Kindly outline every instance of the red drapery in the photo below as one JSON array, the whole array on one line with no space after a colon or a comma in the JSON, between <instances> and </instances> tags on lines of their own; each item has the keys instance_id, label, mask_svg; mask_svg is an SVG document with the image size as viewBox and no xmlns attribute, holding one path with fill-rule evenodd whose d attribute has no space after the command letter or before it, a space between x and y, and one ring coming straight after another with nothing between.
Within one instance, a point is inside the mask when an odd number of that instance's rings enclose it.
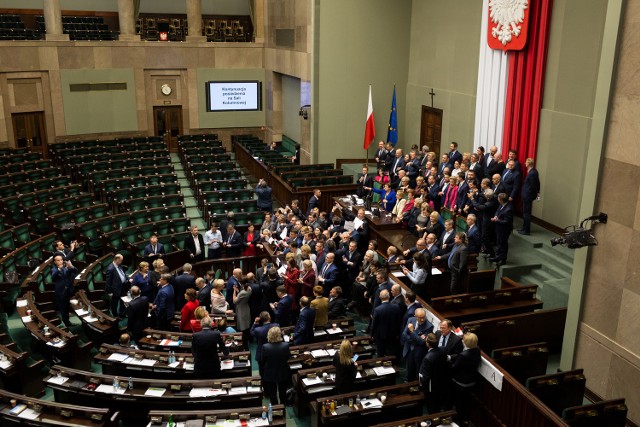
<instances>
[{"instance_id":1,"label":"red drapery","mask_svg":"<svg viewBox=\"0 0 640 427\"><path fill-rule=\"evenodd\" d=\"M509 74L505 108L504 134L502 148L503 158L506 159L509 149L516 149L517 157L523 166L526 158L531 157L535 158L537 147L538 131L544 84L544 79L552 4L552 0L529 0L529 29L527 45L522 51L509 52Z\"/></svg>"}]
</instances>

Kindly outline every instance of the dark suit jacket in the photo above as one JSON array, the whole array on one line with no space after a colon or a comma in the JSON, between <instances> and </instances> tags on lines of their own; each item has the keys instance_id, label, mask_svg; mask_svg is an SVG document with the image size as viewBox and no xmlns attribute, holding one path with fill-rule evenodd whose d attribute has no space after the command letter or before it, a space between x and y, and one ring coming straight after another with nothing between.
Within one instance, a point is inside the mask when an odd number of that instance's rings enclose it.
<instances>
[{"instance_id":1,"label":"dark suit jacket","mask_svg":"<svg viewBox=\"0 0 640 427\"><path fill-rule=\"evenodd\" d=\"M144 257L146 258L150 256L166 254L165 249L163 244L159 242L158 242L156 246L156 251L154 255L153 251L152 246L151 244L147 244L144 249Z\"/></svg>"},{"instance_id":2,"label":"dark suit jacket","mask_svg":"<svg viewBox=\"0 0 640 427\"><path fill-rule=\"evenodd\" d=\"M429 350L422 362L419 372L419 384L422 389L438 396L442 393L446 386L445 382L447 381L446 372L448 371L446 368L447 361L446 360L447 352L439 348L429 349Z\"/></svg>"},{"instance_id":3,"label":"dark suit jacket","mask_svg":"<svg viewBox=\"0 0 640 427\"><path fill-rule=\"evenodd\" d=\"M159 290L154 303L156 306L156 317L164 319L170 319L173 317L175 310L174 293L173 286L169 284L159 289Z\"/></svg>"},{"instance_id":4,"label":"dark suit jacket","mask_svg":"<svg viewBox=\"0 0 640 427\"><path fill-rule=\"evenodd\" d=\"M456 355L455 354L451 356L452 367L451 368L452 378L457 382L461 384L470 385L474 384L478 376L478 372L477 372L481 359L480 349L477 347L472 349L467 349Z\"/></svg>"},{"instance_id":5,"label":"dark suit jacket","mask_svg":"<svg viewBox=\"0 0 640 427\"><path fill-rule=\"evenodd\" d=\"M382 303L377 307L374 310L371 327L372 335L375 340L386 340L395 338L399 336L401 319L402 319L400 308L397 304L387 303Z\"/></svg>"},{"instance_id":6,"label":"dark suit jacket","mask_svg":"<svg viewBox=\"0 0 640 427\"><path fill-rule=\"evenodd\" d=\"M105 293L114 293L113 298L118 298L124 294L128 289L128 281L123 282L120 277L116 268L112 262L107 269L105 276ZM126 278L126 272L125 275Z\"/></svg>"},{"instance_id":7,"label":"dark suit jacket","mask_svg":"<svg viewBox=\"0 0 640 427\"><path fill-rule=\"evenodd\" d=\"M218 350L225 355L229 355L229 351L226 347L219 331L207 327L202 329L202 331L193 334L191 351L194 358L194 373L199 376L214 377L219 377L221 372L220 365L220 360L218 354Z\"/></svg>"},{"instance_id":8,"label":"dark suit jacket","mask_svg":"<svg viewBox=\"0 0 640 427\"><path fill-rule=\"evenodd\" d=\"M270 382L281 383L288 380L291 374L289 368L288 361L291 356L289 348L289 343L283 342L277 343L265 343L262 349L262 359L264 375L262 377L265 382Z\"/></svg>"},{"instance_id":9,"label":"dark suit jacket","mask_svg":"<svg viewBox=\"0 0 640 427\"><path fill-rule=\"evenodd\" d=\"M408 306L404 316L403 315L402 324L405 328L407 323L410 318L414 317L415 311L418 308L422 307L420 303L417 300L416 302ZM430 333L433 330L429 330Z\"/></svg>"},{"instance_id":10,"label":"dark suit jacket","mask_svg":"<svg viewBox=\"0 0 640 427\"><path fill-rule=\"evenodd\" d=\"M391 163L391 165L390 176L393 177L397 175L397 168L404 169L406 164L403 157L402 159L402 157L398 159L394 157Z\"/></svg>"},{"instance_id":11,"label":"dark suit jacket","mask_svg":"<svg viewBox=\"0 0 640 427\"><path fill-rule=\"evenodd\" d=\"M197 298L199 305L205 307L208 312L210 312L211 306L211 299L212 283L205 283L205 285L202 289L198 290Z\"/></svg>"},{"instance_id":12,"label":"dark suit jacket","mask_svg":"<svg viewBox=\"0 0 640 427\"><path fill-rule=\"evenodd\" d=\"M54 284L54 292L57 297L68 297L72 295L74 288L73 282L75 277L78 273L78 270L74 267L69 268L65 266L63 269L59 269L54 265L51 270L51 277Z\"/></svg>"},{"instance_id":13,"label":"dark suit jacket","mask_svg":"<svg viewBox=\"0 0 640 427\"><path fill-rule=\"evenodd\" d=\"M314 334L315 310L309 307L308 307L301 310L297 321L294 330L294 344L297 345L306 344L311 342L313 338Z\"/></svg>"},{"instance_id":14,"label":"dark suit jacket","mask_svg":"<svg viewBox=\"0 0 640 427\"><path fill-rule=\"evenodd\" d=\"M469 254L467 246L462 244L457 247L450 260L451 262L451 270L463 276L467 271L468 255Z\"/></svg>"},{"instance_id":15,"label":"dark suit jacket","mask_svg":"<svg viewBox=\"0 0 640 427\"><path fill-rule=\"evenodd\" d=\"M445 229L437 242L439 252L439 256L443 257L448 256L454 244L455 230L453 230L445 240L446 231ZM443 246L445 243L447 247L443 248Z\"/></svg>"},{"instance_id":16,"label":"dark suit jacket","mask_svg":"<svg viewBox=\"0 0 640 427\"><path fill-rule=\"evenodd\" d=\"M204 260L205 248L203 236L200 234L198 234L198 239L201 251L200 255L196 256L195 257L196 249L193 236L190 234L185 237L184 242L184 247L186 251L187 251L189 255L193 254L194 256L193 261L200 261Z\"/></svg>"},{"instance_id":17,"label":"dark suit jacket","mask_svg":"<svg viewBox=\"0 0 640 427\"><path fill-rule=\"evenodd\" d=\"M452 151L448 153L449 157L449 161L452 165L457 161L461 163L462 161L462 155L457 149L456 151Z\"/></svg>"},{"instance_id":18,"label":"dark suit jacket","mask_svg":"<svg viewBox=\"0 0 640 427\"><path fill-rule=\"evenodd\" d=\"M358 186L356 193L358 197L362 198L366 196L369 192L370 191L364 190L363 186L364 187L373 187L373 182L374 175L370 173L368 173L365 179L361 182L360 179L364 176L361 174L359 175L357 180L356 182Z\"/></svg>"},{"instance_id":19,"label":"dark suit jacket","mask_svg":"<svg viewBox=\"0 0 640 427\"><path fill-rule=\"evenodd\" d=\"M467 231L468 251L471 254L478 254L480 251L482 242L481 235L478 225L477 224Z\"/></svg>"},{"instance_id":20,"label":"dark suit jacket","mask_svg":"<svg viewBox=\"0 0 640 427\"><path fill-rule=\"evenodd\" d=\"M513 227L513 207L511 203L507 203L502 207L498 207L495 214L497 218L496 225L496 231L504 233L510 233Z\"/></svg>"},{"instance_id":21,"label":"dark suit jacket","mask_svg":"<svg viewBox=\"0 0 640 427\"><path fill-rule=\"evenodd\" d=\"M463 349L463 344L461 338L452 331L448 336L446 345L445 349L447 355L459 354ZM435 333L439 343L442 333L438 329Z\"/></svg>"},{"instance_id":22,"label":"dark suit jacket","mask_svg":"<svg viewBox=\"0 0 640 427\"><path fill-rule=\"evenodd\" d=\"M341 318L346 316L346 308L344 300L341 296L330 300L329 299L328 308L328 318L331 320Z\"/></svg>"},{"instance_id":23,"label":"dark suit jacket","mask_svg":"<svg viewBox=\"0 0 640 427\"><path fill-rule=\"evenodd\" d=\"M324 275L324 281L322 285L327 292L334 286L338 284L339 271L337 267L335 262L329 266ZM325 265L321 265L323 266L318 268L318 274L321 275ZM337 254L336 257L337 260Z\"/></svg>"},{"instance_id":24,"label":"dark suit jacket","mask_svg":"<svg viewBox=\"0 0 640 427\"><path fill-rule=\"evenodd\" d=\"M540 184L538 172L534 167L527 173L522 188L522 197L523 201L531 202L536 199L537 195L540 191Z\"/></svg>"},{"instance_id":25,"label":"dark suit jacket","mask_svg":"<svg viewBox=\"0 0 640 427\"><path fill-rule=\"evenodd\" d=\"M495 160L493 160L491 165L488 169L484 169L486 170L486 174L485 176L490 179L495 174L503 175L501 173L505 170L506 166L505 162L503 161L499 163L495 162Z\"/></svg>"},{"instance_id":26,"label":"dark suit jacket","mask_svg":"<svg viewBox=\"0 0 640 427\"><path fill-rule=\"evenodd\" d=\"M175 277L174 283L175 305L177 310L181 310L186 302L184 294L188 288L197 289L195 282L195 278L187 273L183 273Z\"/></svg>"},{"instance_id":27,"label":"dark suit jacket","mask_svg":"<svg viewBox=\"0 0 640 427\"><path fill-rule=\"evenodd\" d=\"M503 183L506 189L508 196L515 200L520 190L521 180L521 175L518 170L514 169L513 171L504 171L501 182Z\"/></svg>"},{"instance_id":28,"label":"dark suit jacket","mask_svg":"<svg viewBox=\"0 0 640 427\"><path fill-rule=\"evenodd\" d=\"M279 326L279 324L274 322L260 325L254 323L250 330L250 335L256 339L256 352L255 354L256 360L260 365L262 362L262 351L263 345L267 343L267 336L269 329L275 326Z\"/></svg>"},{"instance_id":29,"label":"dark suit jacket","mask_svg":"<svg viewBox=\"0 0 640 427\"><path fill-rule=\"evenodd\" d=\"M228 257L239 257L242 255L243 239L242 235L235 229L233 235L229 235L224 239L224 243L227 243L226 250Z\"/></svg>"},{"instance_id":30,"label":"dark suit jacket","mask_svg":"<svg viewBox=\"0 0 640 427\"><path fill-rule=\"evenodd\" d=\"M306 214L308 218L308 216L315 207L319 207L319 199L318 199L315 195L311 196L308 202L308 206Z\"/></svg>"},{"instance_id":31,"label":"dark suit jacket","mask_svg":"<svg viewBox=\"0 0 640 427\"><path fill-rule=\"evenodd\" d=\"M404 318L407 308L404 297L402 294L401 294L396 297L393 298L390 302L391 304L396 305L400 308L400 319ZM399 327L402 328L402 323L400 320L399 325Z\"/></svg>"},{"instance_id":32,"label":"dark suit jacket","mask_svg":"<svg viewBox=\"0 0 640 427\"><path fill-rule=\"evenodd\" d=\"M240 282L233 276L230 276L227 282L226 287L226 300L229 305L229 309L234 309L235 305L233 301L233 291L234 287L239 286L240 286Z\"/></svg>"},{"instance_id":33,"label":"dark suit jacket","mask_svg":"<svg viewBox=\"0 0 640 427\"><path fill-rule=\"evenodd\" d=\"M283 326L289 326L291 323L291 309L293 300L291 296L285 294L279 301L274 313L275 317L275 322Z\"/></svg>"},{"instance_id":34,"label":"dark suit jacket","mask_svg":"<svg viewBox=\"0 0 640 427\"><path fill-rule=\"evenodd\" d=\"M405 324L401 336L401 342L403 345L403 357L406 358L410 351L415 351L418 355L419 359L415 360L421 360L427 352L428 349L426 343L421 336L431 333L433 329L433 325L427 320L421 325L417 324L415 317L408 318L406 323L412 323L414 326L419 325L411 333Z\"/></svg>"},{"instance_id":35,"label":"dark suit jacket","mask_svg":"<svg viewBox=\"0 0 640 427\"><path fill-rule=\"evenodd\" d=\"M140 297L133 299L129 304L127 315L128 316L127 329L134 334L140 334L148 325L149 302L147 296L140 296Z\"/></svg>"}]
</instances>

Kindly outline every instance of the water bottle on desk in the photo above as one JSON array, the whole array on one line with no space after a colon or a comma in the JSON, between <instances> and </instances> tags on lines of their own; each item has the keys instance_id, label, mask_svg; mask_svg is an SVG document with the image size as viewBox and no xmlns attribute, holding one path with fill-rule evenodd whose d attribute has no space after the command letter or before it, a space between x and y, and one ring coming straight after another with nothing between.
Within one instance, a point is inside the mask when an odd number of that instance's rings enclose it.
<instances>
[{"instance_id":1,"label":"water bottle on desk","mask_svg":"<svg viewBox=\"0 0 640 427\"><path fill-rule=\"evenodd\" d=\"M120 386L119 381L119 379L116 375L113 380L113 390L117 392L119 390Z\"/></svg>"},{"instance_id":2,"label":"water bottle on desk","mask_svg":"<svg viewBox=\"0 0 640 427\"><path fill-rule=\"evenodd\" d=\"M268 410L268 422L271 424L273 421L273 410L272 405L273 404L269 403Z\"/></svg>"},{"instance_id":3,"label":"water bottle on desk","mask_svg":"<svg viewBox=\"0 0 640 427\"><path fill-rule=\"evenodd\" d=\"M129 390L133 390L134 386L133 380L131 376L130 375L128 382L128 388Z\"/></svg>"}]
</instances>

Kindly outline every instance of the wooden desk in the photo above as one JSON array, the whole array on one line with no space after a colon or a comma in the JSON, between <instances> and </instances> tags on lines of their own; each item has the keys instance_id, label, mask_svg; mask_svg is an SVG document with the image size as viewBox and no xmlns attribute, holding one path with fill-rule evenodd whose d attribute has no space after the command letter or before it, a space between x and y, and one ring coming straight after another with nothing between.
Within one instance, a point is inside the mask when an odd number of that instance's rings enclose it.
<instances>
[{"instance_id":1,"label":"wooden desk","mask_svg":"<svg viewBox=\"0 0 640 427\"><path fill-rule=\"evenodd\" d=\"M321 343L334 340L339 337L344 338L353 338L356 334L356 330L352 319L349 320L345 318L343 319L336 319L336 329L332 328L333 321L326 325L322 326L318 326L314 328L314 336L311 343ZM296 327L294 326L281 327L283 335L291 335Z\"/></svg>"},{"instance_id":2,"label":"wooden desk","mask_svg":"<svg viewBox=\"0 0 640 427\"><path fill-rule=\"evenodd\" d=\"M41 351L51 359L61 360L64 365L76 367L82 369L90 369L90 350L94 343L90 342L80 344L78 336L71 333L65 329L59 328L42 315L34 302L34 296L32 291L25 293L24 298L17 300L17 312L26 327L40 348ZM49 333L45 335L44 328L46 325L49 329ZM29 310L32 315L27 315Z\"/></svg>"},{"instance_id":3,"label":"wooden desk","mask_svg":"<svg viewBox=\"0 0 640 427\"><path fill-rule=\"evenodd\" d=\"M51 401L36 399L13 393L0 389L0 424L4 426L11 425L46 426L56 425L71 426L110 427L119 425L119 412L104 408L80 406L76 404L65 404ZM16 402L16 406L23 405L27 407L24 411L16 415L11 413L13 407L11 403L12 399ZM28 409L41 413L33 419L24 418L28 415Z\"/></svg>"},{"instance_id":4,"label":"wooden desk","mask_svg":"<svg viewBox=\"0 0 640 427\"><path fill-rule=\"evenodd\" d=\"M522 345L534 342L546 342L551 352L559 352L562 346L564 327L567 312L566 308L538 310L534 312L485 319L461 323L460 327L464 330L475 333L478 337L484 351L490 354L492 350L513 345Z\"/></svg>"},{"instance_id":5,"label":"wooden desk","mask_svg":"<svg viewBox=\"0 0 640 427\"><path fill-rule=\"evenodd\" d=\"M74 298L70 299L71 307L81 321L91 339L100 343L108 341L109 342L114 342L119 333L118 322L115 318L92 303L88 297L85 290L78 290Z\"/></svg>"},{"instance_id":6,"label":"wooden desk","mask_svg":"<svg viewBox=\"0 0 640 427\"><path fill-rule=\"evenodd\" d=\"M151 329L151 327L144 330L145 335L139 342L140 347L144 349L167 352L171 350L176 351L190 352L193 334L184 332L171 332ZM223 339L230 352L242 352L242 333L238 332L231 334L222 334Z\"/></svg>"},{"instance_id":7,"label":"wooden desk","mask_svg":"<svg viewBox=\"0 0 640 427\"><path fill-rule=\"evenodd\" d=\"M163 411L161 410L149 412L149 420L151 426L166 426L171 416L174 422L185 422L191 420L199 420L205 423L209 423L217 425L226 425L224 420L244 420L261 418L263 407L243 408L228 410L189 411ZM276 405L272 407L273 413L273 422L268 425L272 426L286 426L286 408L282 405Z\"/></svg>"},{"instance_id":8,"label":"wooden desk","mask_svg":"<svg viewBox=\"0 0 640 427\"><path fill-rule=\"evenodd\" d=\"M118 377L120 388L115 392L113 385L115 377L56 366L51 367L50 376L45 379L47 387L53 389L56 402L69 403L118 409L123 419L137 423L146 422L147 414L150 410L163 410L168 406L176 410L200 410L223 409L262 406L262 389L260 385L260 377L247 377L228 379L206 380L171 380L132 378L133 388L128 388L128 377ZM57 378L57 372L61 373L62 381Z\"/></svg>"},{"instance_id":9,"label":"wooden desk","mask_svg":"<svg viewBox=\"0 0 640 427\"><path fill-rule=\"evenodd\" d=\"M342 339L319 343L309 344L294 346L290 346L291 357L288 362L292 371L296 371L303 368L315 368L332 364L333 356L339 349ZM373 345L373 338L370 336L358 336L350 339L353 349L353 354L357 353L363 358L371 358L375 352L375 348Z\"/></svg>"},{"instance_id":10,"label":"wooden desk","mask_svg":"<svg viewBox=\"0 0 640 427\"><path fill-rule=\"evenodd\" d=\"M296 391L294 405L294 409L298 417L305 416L309 414L309 404L311 400L317 399L334 394L334 385L336 368L332 365L322 367L300 370L292 374L293 387ZM358 359L358 372L354 387L355 390L363 390L370 388L392 385L395 383L399 375L399 368L392 366L395 361L395 357L391 356L389 357L366 359ZM386 372L378 374L374 369L382 367L393 369L393 372ZM327 378L322 378L326 372Z\"/></svg>"},{"instance_id":11,"label":"wooden desk","mask_svg":"<svg viewBox=\"0 0 640 427\"><path fill-rule=\"evenodd\" d=\"M0 345L0 358L5 359L0 361L0 377L3 387L7 390L20 394L30 396L39 396L44 393L44 389L42 385L42 380L43 376L41 372L45 362L42 360L29 364L29 354L25 352L18 352L6 345Z\"/></svg>"},{"instance_id":12,"label":"wooden desk","mask_svg":"<svg viewBox=\"0 0 640 427\"><path fill-rule=\"evenodd\" d=\"M398 419L422 415L425 394L418 389L418 381L407 383L370 389L365 391L336 395L312 401L310 405L312 427L329 426L371 425L375 422L388 422ZM340 414L335 414L326 413L322 408L322 404L327 400L332 400L336 402L336 407L347 411ZM370 399L376 399L382 395L386 396L386 402L380 407L370 407L366 402ZM357 395L366 401L358 406L355 402ZM349 408L348 403L349 398L354 400L353 407Z\"/></svg>"},{"instance_id":13,"label":"wooden desk","mask_svg":"<svg viewBox=\"0 0 640 427\"><path fill-rule=\"evenodd\" d=\"M426 415L422 415L417 417L399 420L387 423L376 424L374 427L396 427L400 426L409 427L421 427L421 422L431 422L431 427L436 427L440 426L445 427L458 427L458 425L453 421L457 419L457 412L453 410L449 411Z\"/></svg>"},{"instance_id":14,"label":"wooden desk","mask_svg":"<svg viewBox=\"0 0 640 427\"><path fill-rule=\"evenodd\" d=\"M521 383L525 385L527 378L543 375L547 372L547 367L549 352L546 343L534 343L521 346L516 346L493 350L491 354L492 359L496 362L506 371Z\"/></svg>"},{"instance_id":15,"label":"wooden desk","mask_svg":"<svg viewBox=\"0 0 640 427\"><path fill-rule=\"evenodd\" d=\"M161 351L139 350L108 344L103 344L98 352L94 357L94 361L102 365L102 372L107 375L128 377L133 376L158 379L185 378L194 378L193 361L192 353L176 353L175 357L178 362L174 365L168 365L168 353ZM224 376L229 378L236 377L248 377L252 375L251 362L251 355L249 351L230 354L229 359L234 364L230 367L228 362L221 364Z\"/></svg>"}]
</instances>

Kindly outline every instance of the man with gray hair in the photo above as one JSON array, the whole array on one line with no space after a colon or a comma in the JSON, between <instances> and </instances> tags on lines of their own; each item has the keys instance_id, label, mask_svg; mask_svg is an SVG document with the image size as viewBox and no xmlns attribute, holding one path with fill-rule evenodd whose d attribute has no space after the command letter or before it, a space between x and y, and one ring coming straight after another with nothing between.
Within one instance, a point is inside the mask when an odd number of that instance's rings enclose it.
<instances>
[{"instance_id":1,"label":"man with gray hair","mask_svg":"<svg viewBox=\"0 0 640 427\"><path fill-rule=\"evenodd\" d=\"M212 329L212 321L210 317L206 316L201 321L202 331L193 334L191 350L194 360L194 372L199 379L206 378L221 378L221 371L220 360L218 355L218 351L222 352L226 357L230 352L225 345L220 332L216 329Z\"/></svg>"},{"instance_id":2,"label":"man with gray hair","mask_svg":"<svg viewBox=\"0 0 640 427\"><path fill-rule=\"evenodd\" d=\"M185 237L184 242L184 247L188 254L192 262L198 262L204 260L205 247L203 236L199 234L197 225L190 228L190 234Z\"/></svg>"},{"instance_id":3,"label":"man with gray hair","mask_svg":"<svg viewBox=\"0 0 640 427\"><path fill-rule=\"evenodd\" d=\"M196 289L195 278L191 275L192 267L191 263L185 263L183 266L182 273L176 277L174 281L175 287L175 305L177 310L181 310L186 303L185 296L187 289L191 288Z\"/></svg>"},{"instance_id":4,"label":"man with gray hair","mask_svg":"<svg viewBox=\"0 0 640 427\"><path fill-rule=\"evenodd\" d=\"M141 292L139 286L132 286L131 291L132 300L129 302L128 311L127 329L130 333L133 340L137 343L142 338L144 330L147 326L148 322L149 306L149 302L147 296L141 296Z\"/></svg>"},{"instance_id":5,"label":"man with gray hair","mask_svg":"<svg viewBox=\"0 0 640 427\"><path fill-rule=\"evenodd\" d=\"M433 332L433 324L426 319L426 312L424 308L417 308L413 317L409 318L401 336L401 341L403 346L402 357L406 360L407 377L407 381L411 382L417 380L420 367L422 360L426 354L428 349L425 342L427 334Z\"/></svg>"},{"instance_id":6,"label":"man with gray hair","mask_svg":"<svg viewBox=\"0 0 640 427\"><path fill-rule=\"evenodd\" d=\"M374 310L372 320L371 330L376 344L377 354L379 357L390 356L395 356L397 347L400 328L400 324L402 316L398 305L389 303L390 295L388 289L383 289L379 295L381 303Z\"/></svg>"}]
</instances>

